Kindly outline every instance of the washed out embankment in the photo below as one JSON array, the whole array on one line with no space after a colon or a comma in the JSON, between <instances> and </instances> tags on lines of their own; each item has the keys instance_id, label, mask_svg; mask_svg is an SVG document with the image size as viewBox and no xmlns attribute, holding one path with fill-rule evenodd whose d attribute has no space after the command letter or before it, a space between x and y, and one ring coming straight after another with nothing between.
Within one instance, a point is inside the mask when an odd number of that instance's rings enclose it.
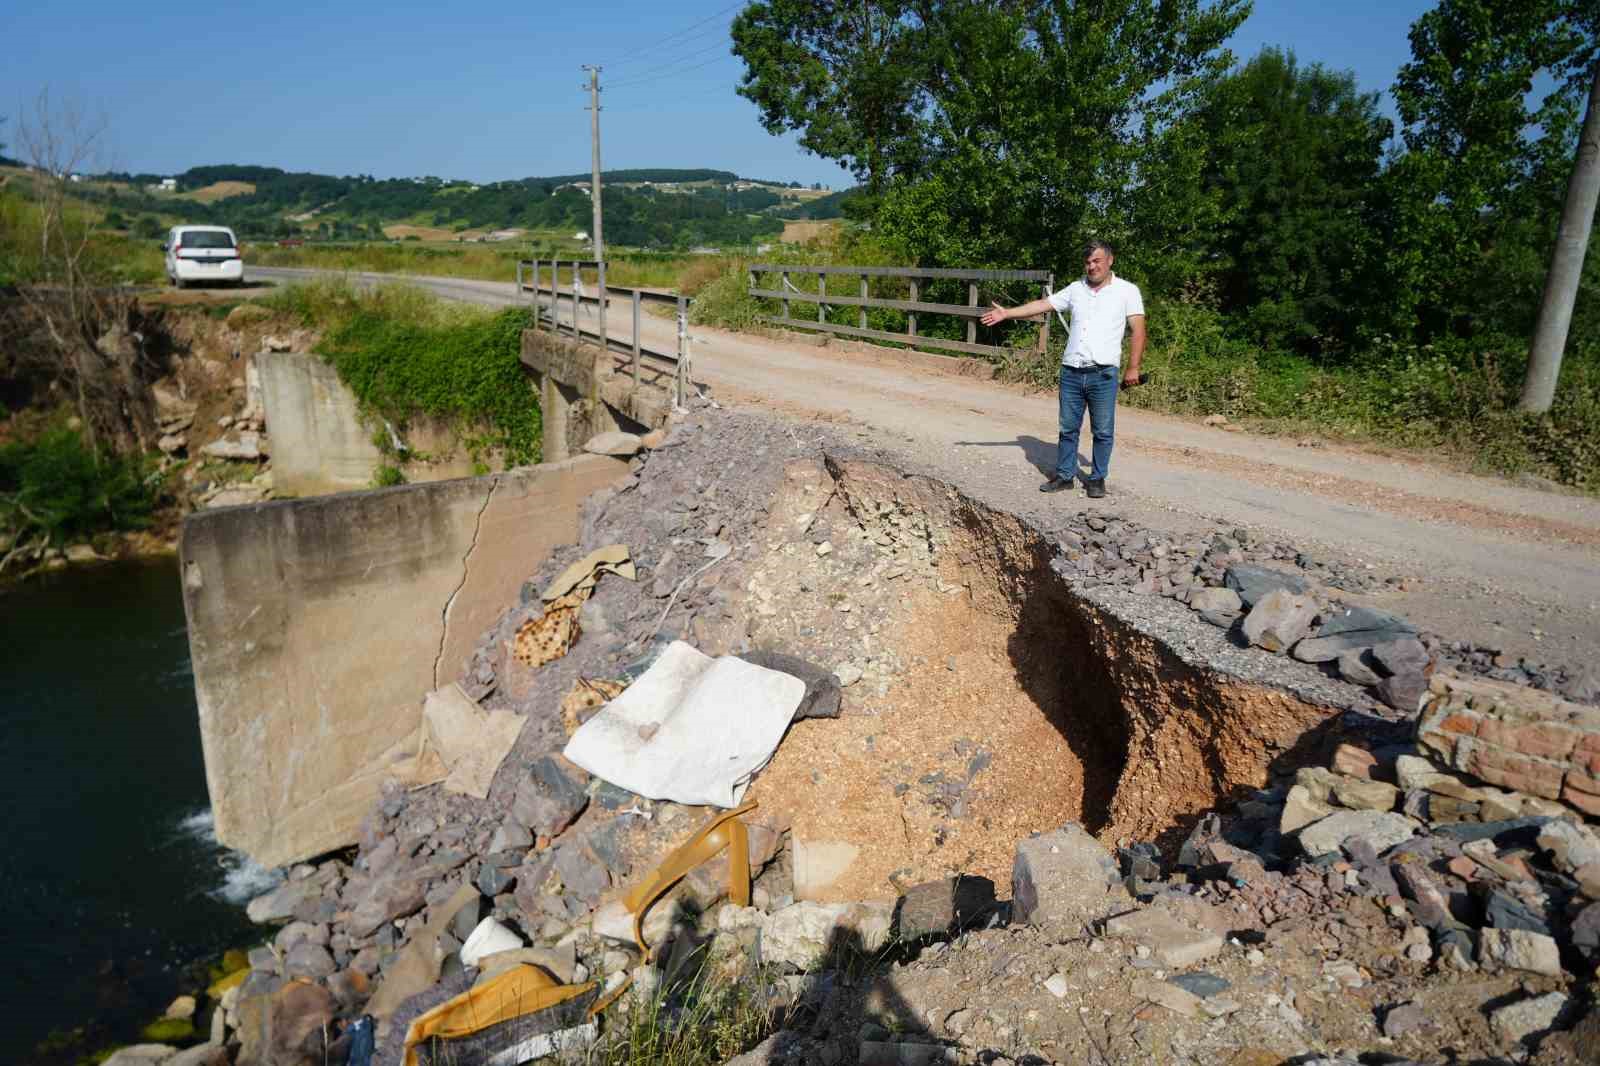
<instances>
[{"instance_id":1,"label":"washed out embankment","mask_svg":"<svg viewBox=\"0 0 1600 1066\"><path fill-rule=\"evenodd\" d=\"M994 510L933 479L906 475L890 464L829 456L824 463L794 463L773 512L768 560L755 568L757 584L823 590L849 607L832 622L854 617L874 631L889 667L874 699L868 691L840 720L798 722L752 791L773 814L789 822L796 846L798 894L824 900L892 898L899 885L966 871L1006 883L1015 840L1073 820L1111 841L1155 840L1173 847L1204 811L1266 785L1276 762L1291 751L1319 746L1331 717L1360 697L1305 664L1278 660L1279 681L1241 679L1209 664L1239 655L1220 630L1194 623L1179 606L1102 587L1096 594L1073 584L1060 545L1019 517ZM787 604L797 624L765 626L755 611L756 638L780 639L828 624L828 607L808 612L800 594ZM808 533L791 552L780 538L798 520L831 523L827 555L817 556Z\"/></svg>"}]
</instances>

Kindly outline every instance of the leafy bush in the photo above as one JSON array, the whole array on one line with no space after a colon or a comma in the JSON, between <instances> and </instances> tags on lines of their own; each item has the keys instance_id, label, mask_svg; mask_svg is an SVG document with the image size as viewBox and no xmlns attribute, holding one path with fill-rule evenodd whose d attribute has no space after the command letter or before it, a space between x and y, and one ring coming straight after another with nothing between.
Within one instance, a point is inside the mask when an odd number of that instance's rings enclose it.
<instances>
[{"instance_id":1,"label":"leafy bush","mask_svg":"<svg viewBox=\"0 0 1600 1066\"><path fill-rule=\"evenodd\" d=\"M86 538L101 531L143 528L148 525L156 502L158 480L143 457L95 457L76 430L60 427L48 431L34 442L13 442L0 447L0 529L16 539L42 535L52 546Z\"/></svg>"},{"instance_id":2,"label":"leafy bush","mask_svg":"<svg viewBox=\"0 0 1600 1066\"><path fill-rule=\"evenodd\" d=\"M317 350L333 365L364 409L399 426L423 414L455 426L475 455L482 449L501 449L509 466L539 461L541 421L538 398L520 362L521 331L529 322L525 309L508 309L494 314L441 301L411 286L385 286L366 293L339 282L290 287L273 298L274 305L325 331Z\"/></svg>"}]
</instances>

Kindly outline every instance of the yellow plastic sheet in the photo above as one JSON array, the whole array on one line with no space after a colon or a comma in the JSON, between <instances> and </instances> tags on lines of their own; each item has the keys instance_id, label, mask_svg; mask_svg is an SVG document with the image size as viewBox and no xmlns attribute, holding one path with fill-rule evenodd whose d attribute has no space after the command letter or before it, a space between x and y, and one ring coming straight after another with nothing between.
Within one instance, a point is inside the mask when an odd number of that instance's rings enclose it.
<instances>
[{"instance_id":1,"label":"yellow plastic sheet","mask_svg":"<svg viewBox=\"0 0 1600 1066\"><path fill-rule=\"evenodd\" d=\"M530 965L520 965L430 1010L413 1021L407 1031L404 1048L404 1066L418 1066L416 1048L428 1040L460 1039L497 1024L552 1008L585 994L595 987L595 982L567 985L560 984L542 970Z\"/></svg>"}]
</instances>

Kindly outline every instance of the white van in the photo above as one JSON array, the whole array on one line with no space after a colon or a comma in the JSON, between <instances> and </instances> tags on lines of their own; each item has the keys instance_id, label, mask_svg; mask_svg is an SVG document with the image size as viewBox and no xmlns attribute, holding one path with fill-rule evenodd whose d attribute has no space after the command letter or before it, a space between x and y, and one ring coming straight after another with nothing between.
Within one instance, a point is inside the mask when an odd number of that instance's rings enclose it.
<instances>
[{"instance_id":1,"label":"white van","mask_svg":"<svg viewBox=\"0 0 1600 1066\"><path fill-rule=\"evenodd\" d=\"M166 273L170 281L179 288L191 283L210 282L238 285L243 282L243 263L237 240L231 228L217 226L181 225L171 228L164 244Z\"/></svg>"}]
</instances>

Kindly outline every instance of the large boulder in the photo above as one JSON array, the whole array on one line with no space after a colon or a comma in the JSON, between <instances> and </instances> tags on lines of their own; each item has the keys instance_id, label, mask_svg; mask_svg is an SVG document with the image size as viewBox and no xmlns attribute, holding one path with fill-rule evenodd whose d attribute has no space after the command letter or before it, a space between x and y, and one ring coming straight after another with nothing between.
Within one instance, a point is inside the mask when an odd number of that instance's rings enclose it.
<instances>
[{"instance_id":1,"label":"large boulder","mask_svg":"<svg viewBox=\"0 0 1600 1066\"><path fill-rule=\"evenodd\" d=\"M760 930L762 959L809 971L825 964L829 966L878 949L888 941L892 923L892 908L889 904L870 902L848 904L801 901L768 915L756 908L724 907L717 912L719 930L735 933L748 927Z\"/></svg>"},{"instance_id":2,"label":"large boulder","mask_svg":"<svg viewBox=\"0 0 1600 1066\"><path fill-rule=\"evenodd\" d=\"M1285 653L1308 633L1317 613L1316 603L1308 597L1292 593L1284 589L1276 589L1261 597L1246 616L1242 624L1244 635L1252 644L1275 653Z\"/></svg>"},{"instance_id":3,"label":"large boulder","mask_svg":"<svg viewBox=\"0 0 1600 1066\"><path fill-rule=\"evenodd\" d=\"M991 909L995 902L994 883L986 877L961 875L914 886L901 897L895 908L895 924L899 940L912 940L924 936L938 936L961 929Z\"/></svg>"},{"instance_id":4,"label":"large boulder","mask_svg":"<svg viewBox=\"0 0 1600 1066\"><path fill-rule=\"evenodd\" d=\"M1061 829L1027 838L1017 844L1012 873L1012 920L1033 925L1057 924L1075 927L1104 916L1128 901L1120 882L1118 863L1111 853L1077 823L1069 823Z\"/></svg>"}]
</instances>

